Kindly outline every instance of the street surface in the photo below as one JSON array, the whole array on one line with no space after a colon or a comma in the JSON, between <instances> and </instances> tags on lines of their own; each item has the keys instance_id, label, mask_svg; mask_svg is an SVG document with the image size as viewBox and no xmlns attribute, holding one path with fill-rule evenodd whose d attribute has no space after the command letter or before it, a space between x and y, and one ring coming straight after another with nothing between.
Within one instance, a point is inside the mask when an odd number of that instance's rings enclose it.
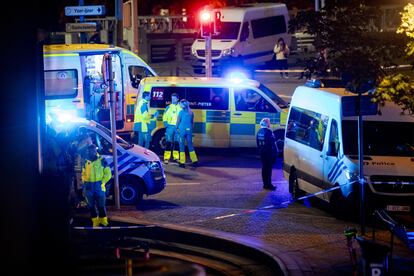
<instances>
[{"instance_id":1,"label":"street surface","mask_svg":"<svg viewBox=\"0 0 414 276\"><path fill-rule=\"evenodd\" d=\"M302 273L312 273L316 275L327 275L338 274L349 275L352 271L351 261L347 252L345 236L343 232L347 226L358 227L358 221L344 221L336 219L328 212L325 205L316 200L292 204L287 182L283 177L280 157L274 167L272 177L273 183L278 189L272 192L262 189L260 160L254 149L231 149L225 150L203 149L198 151L201 166L197 168L179 168L177 164L169 164L165 166L167 181L167 188L161 193L147 198L136 207L123 207L121 211L110 210L110 217L118 216L131 218L141 222L171 224L176 224L182 227L193 227L227 232L259 239L282 252L281 259L287 262L295 260ZM404 272L414 270L414 258L396 239L396 248L394 255ZM378 236L385 242L389 242L389 234L382 230ZM366 234L370 235L369 227Z\"/></svg>"},{"instance_id":2,"label":"street surface","mask_svg":"<svg viewBox=\"0 0 414 276\"><path fill-rule=\"evenodd\" d=\"M136 207L123 207L121 211L110 210L110 216L128 217L142 222L175 224L185 227L193 227L237 234L259 239L282 252L281 259L290 264L290 273L304 273L318 275L330 275L334 274L349 275L353 272L343 232L347 226L358 227L358 221L345 221L336 219L327 210L326 205L316 200L311 200L304 202L291 202L287 181L283 177L282 168L282 159L278 158L273 170L273 184L278 187L276 191L263 190L261 178L261 164L256 149L196 149L201 165L196 168L179 168L177 164L165 165L167 188L159 194L147 198ZM257 73L255 78L263 83L288 102L296 86L304 83L304 80L297 80L299 73L292 73L289 79L281 79L278 73ZM394 253L395 267L399 267L401 275L414 270L414 258L397 239ZM388 243L390 238L387 232L380 230L379 239ZM368 227L367 236L371 234Z\"/></svg>"}]
</instances>

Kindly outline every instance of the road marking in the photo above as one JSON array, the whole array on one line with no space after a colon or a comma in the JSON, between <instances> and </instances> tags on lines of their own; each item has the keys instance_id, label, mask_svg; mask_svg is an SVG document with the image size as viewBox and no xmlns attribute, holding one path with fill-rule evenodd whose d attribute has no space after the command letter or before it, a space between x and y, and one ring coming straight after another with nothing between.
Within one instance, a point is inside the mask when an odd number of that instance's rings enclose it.
<instances>
[{"instance_id":1,"label":"road marking","mask_svg":"<svg viewBox=\"0 0 414 276\"><path fill-rule=\"evenodd\" d=\"M272 181L273 184L285 184L288 182L285 180L281 180L283 181ZM261 184L264 182L260 181L255 181L257 182L253 182L253 184Z\"/></svg>"},{"instance_id":2,"label":"road marking","mask_svg":"<svg viewBox=\"0 0 414 276\"><path fill-rule=\"evenodd\" d=\"M186 182L181 182L179 183L167 183L167 186L173 186L188 185L199 185L202 183L192 182L184 183Z\"/></svg>"}]
</instances>

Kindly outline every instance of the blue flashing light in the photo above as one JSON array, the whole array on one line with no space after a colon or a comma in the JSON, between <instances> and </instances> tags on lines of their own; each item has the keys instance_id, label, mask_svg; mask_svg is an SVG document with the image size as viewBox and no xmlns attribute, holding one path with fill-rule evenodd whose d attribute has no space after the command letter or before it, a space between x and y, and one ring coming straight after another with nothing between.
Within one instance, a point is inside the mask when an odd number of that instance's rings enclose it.
<instances>
[{"instance_id":1,"label":"blue flashing light","mask_svg":"<svg viewBox=\"0 0 414 276\"><path fill-rule=\"evenodd\" d=\"M236 84L239 84L243 82L247 79L246 75L241 72L231 72L227 77L230 81Z\"/></svg>"},{"instance_id":2,"label":"blue flashing light","mask_svg":"<svg viewBox=\"0 0 414 276\"><path fill-rule=\"evenodd\" d=\"M310 79L312 80L307 80L305 84L305 86L313 88L318 88L322 87L322 84L320 80L314 79Z\"/></svg>"}]
</instances>

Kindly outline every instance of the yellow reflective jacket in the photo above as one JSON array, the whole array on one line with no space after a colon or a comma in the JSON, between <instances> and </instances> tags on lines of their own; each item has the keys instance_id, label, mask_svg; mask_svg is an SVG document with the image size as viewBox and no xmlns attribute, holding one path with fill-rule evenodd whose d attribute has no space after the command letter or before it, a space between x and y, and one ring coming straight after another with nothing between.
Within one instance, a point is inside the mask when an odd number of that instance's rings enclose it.
<instances>
[{"instance_id":1,"label":"yellow reflective jacket","mask_svg":"<svg viewBox=\"0 0 414 276\"><path fill-rule=\"evenodd\" d=\"M102 157L98 156L98 158L94 161L86 160L85 164L82 169L82 182L86 184L89 182L101 182L101 187L104 192L106 191L105 184L111 179L112 175L110 168L106 161Z\"/></svg>"},{"instance_id":2,"label":"yellow reflective jacket","mask_svg":"<svg viewBox=\"0 0 414 276\"><path fill-rule=\"evenodd\" d=\"M148 132L148 124L149 126L151 120L153 117L153 115L150 115L148 107L148 101L144 99L141 99L138 104L136 109L135 110L134 119L134 123L141 123L141 131L144 132Z\"/></svg>"},{"instance_id":3,"label":"yellow reflective jacket","mask_svg":"<svg viewBox=\"0 0 414 276\"><path fill-rule=\"evenodd\" d=\"M167 106L163 115L163 122L169 125L173 125L175 126L177 121L178 115L182 108L180 107L179 103L175 104L172 104L171 102L171 104Z\"/></svg>"}]
</instances>

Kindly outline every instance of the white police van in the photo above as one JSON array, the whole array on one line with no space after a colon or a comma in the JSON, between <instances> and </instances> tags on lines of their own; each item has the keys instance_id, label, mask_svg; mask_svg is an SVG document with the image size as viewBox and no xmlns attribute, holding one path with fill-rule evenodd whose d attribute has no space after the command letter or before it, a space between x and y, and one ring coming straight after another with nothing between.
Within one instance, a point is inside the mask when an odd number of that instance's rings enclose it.
<instances>
[{"instance_id":1,"label":"white police van","mask_svg":"<svg viewBox=\"0 0 414 276\"><path fill-rule=\"evenodd\" d=\"M273 49L279 38L283 38L289 47L291 40L291 36L288 32L288 25L289 17L286 5L281 3L253 3L242 5L225 7L220 9L221 19L221 29L219 34L212 36L212 61L213 72L222 74L227 68L235 66L242 67L257 65L263 65L272 59L273 55ZM198 38L193 43L191 49L194 58L192 66L195 73L202 73L205 67L205 38Z\"/></svg>"},{"instance_id":2,"label":"white police van","mask_svg":"<svg viewBox=\"0 0 414 276\"><path fill-rule=\"evenodd\" d=\"M295 198L299 193L304 192L311 194L337 186L341 188L333 192L317 195L323 200L333 203L334 207L340 208L345 203L359 198L359 191L358 178L359 173L358 152L358 118L355 114L356 96L342 88L315 88L300 86L295 89L290 105L285 136L283 173L285 178L289 180L289 190ZM413 211L414 197L414 115L403 115L401 108L390 102L379 108L370 101L370 96L364 97L362 110L368 114L376 114L363 116L363 127L364 175L366 182L368 206L385 208L390 211Z\"/></svg>"},{"instance_id":3,"label":"white police van","mask_svg":"<svg viewBox=\"0 0 414 276\"><path fill-rule=\"evenodd\" d=\"M138 203L143 197L143 195L152 195L160 192L166 187L166 180L163 168L159 158L156 154L149 150L134 144L128 142L117 136L118 166L119 181L120 203L124 205L129 205ZM96 122L81 119L80 121L68 122L53 127L58 133L66 128L70 138L75 138L80 133L86 133L91 137L92 141L98 148L98 153L105 158L109 165L113 174L114 166L112 152L112 140L110 130ZM113 194L113 186L110 190Z\"/></svg>"}]
</instances>

